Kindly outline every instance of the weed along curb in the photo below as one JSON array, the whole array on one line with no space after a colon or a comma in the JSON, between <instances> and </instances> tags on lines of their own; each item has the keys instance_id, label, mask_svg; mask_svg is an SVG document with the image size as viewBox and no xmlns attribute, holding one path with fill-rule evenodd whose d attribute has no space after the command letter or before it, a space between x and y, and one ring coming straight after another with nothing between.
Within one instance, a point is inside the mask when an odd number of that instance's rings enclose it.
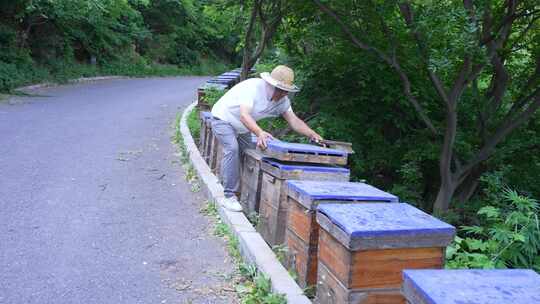
<instances>
[{"instance_id":1,"label":"weed along curb","mask_svg":"<svg viewBox=\"0 0 540 304\"><path fill-rule=\"evenodd\" d=\"M272 286L272 290L276 293L283 294L286 298L288 304L308 304L312 302L304 295L302 290L285 269L278 260L275 254L248 220L244 214L240 212L231 212L226 210L221 206L220 201L224 199L223 188L217 179L203 159L194 141L187 125L187 118L195 106L197 102L194 102L185 109L182 115L180 123L180 130L185 147L185 151L189 158L201 182L202 189L206 192L209 200L216 202L216 206L223 221L230 227L232 232L238 239L241 253L246 262L256 265L259 270L270 278Z\"/></svg>"}]
</instances>

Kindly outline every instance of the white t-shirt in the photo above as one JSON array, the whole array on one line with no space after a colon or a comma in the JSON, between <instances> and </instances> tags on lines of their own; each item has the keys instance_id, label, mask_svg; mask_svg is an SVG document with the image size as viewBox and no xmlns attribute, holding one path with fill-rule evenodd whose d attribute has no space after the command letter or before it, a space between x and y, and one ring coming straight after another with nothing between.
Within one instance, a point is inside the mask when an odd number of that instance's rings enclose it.
<instances>
[{"instance_id":1,"label":"white t-shirt","mask_svg":"<svg viewBox=\"0 0 540 304\"><path fill-rule=\"evenodd\" d=\"M232 125L238 134L250 132L240 120L240 105L248 105L251 109L250 115L257 121L264 118L280 116L288 111L292 111L289 98L286 96L278 101L271 101L274 88L261 78L252 78L241 82L233 87L221 97L213 107L211 113L215 117L228 122Z\"/></svg>"}]
</instances>

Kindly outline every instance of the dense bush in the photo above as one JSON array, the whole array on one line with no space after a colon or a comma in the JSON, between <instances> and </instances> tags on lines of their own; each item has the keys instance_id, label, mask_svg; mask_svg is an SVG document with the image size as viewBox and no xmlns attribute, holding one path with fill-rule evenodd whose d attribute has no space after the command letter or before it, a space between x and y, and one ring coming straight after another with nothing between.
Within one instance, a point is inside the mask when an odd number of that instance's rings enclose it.
<instances>
[{"instance_id":1,"label":"dense bush","mask_svg":"<svg viewBox=\"0 0 540 304\"><path fill-rule=\"evenodd\" d=\"M532 268L540 273L540 221L538 215L539 208L537 200L521 195L501 184L500 175L494 174L481 178L485 184L485 202L475 202L479 206L483 206L476 212L475 225L461 227L459 235L455 239L454 243L447 249L448 268Z\"/></svg>"},{"instance_id":2,"label":"dense bush","mask_svg":"<svg viewBox=\"0 0 540 304\"><path fill-rule=\"evenodd\" d=\"M63 81L72 78L103 74L118 75L140 75L215 74L227 69L229 64L238 60L235 50L241 32L232 33L230 28L237 29L241 24L234 25L235 20L230 19L220 9L224 4L220 1L136 0L76 0L70 1L30 0L0 1L0 91L8 91L15 87L41 81Z\"/></svg>"},{"instance_id":3,"label":"dense bush","mask_svg":"<svg viewBox=\"0 0 540 304\"><path fill-rule=\"evenodd\" d=\"M538 153L540 134L538 103L539 67L540 46L534 42L540 35L537 10L533 9L535 1L521 1L516 8L518 16L511 25L505 24L508 1L471 2L475 11L465 10L463 1L421 2L410 1L321 1L334 10L339 21L324 13L314 2L291 1L291 8L272 49L268 50L263 58L263 67L285 62L295 69L302 91L295 96L292 107L326 138L353 142L355 153L352 157L353 178L362 179L390 191L432 213L443 184L442 176L450 175L450 209L460 209L466 203L482 197L479 179L485 173L504 170L508 185L534 197L540 197L540 189L535 181L540 172ZM463 71L473 79L463 90L454 106L448 107L440 91L450 91L464 65L464 58L468 58L479 72L474 75L472 67ZM532 116L498 139L488 155L478 158L478 154L490 143L509 119L525 113L519 107L526 105ZM494 53L478 37L491 31L498 40L506 39ZM433 124L435 132L430 131L410 101L414 97ZM404 93L403 77L396 70L397 64L408 80L411 97ZM456 128L449 131L452 135L447 137L449 113L456 116ZM413 12L415 24L408 27L405 16L407 11ZM497 28L508 26L508 36L497 36ZM491 14L493 28L489 28L482 13ZM443 89L437 90L434 79L439 81ZM502 60L503 66L496 66L498 58ZM439 210L448 211L443 203ZM451 148L448 157L446 142ZM410 11L402 7L408 3ZM419 34L419 44L414 33ZM482 160L467 167L477 159ZM466 166L468 171L459 171Z\"/></svg>"}]
</instances>

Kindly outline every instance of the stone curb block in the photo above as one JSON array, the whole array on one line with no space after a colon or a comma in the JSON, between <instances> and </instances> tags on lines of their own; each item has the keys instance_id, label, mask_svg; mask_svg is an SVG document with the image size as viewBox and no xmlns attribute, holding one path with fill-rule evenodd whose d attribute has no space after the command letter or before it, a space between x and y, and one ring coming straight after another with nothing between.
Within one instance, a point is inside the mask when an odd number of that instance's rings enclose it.
<instances>
[{"instance_id":1,"label":"stone curb block","mask_svg":"<svg viewBox=\"0 0 540 304\"><path fill-rule=\"evenodd\" d=\"M302 290L296 283L281 264L271 249L247 219L243 213L237 212L231 212L223 208L220 202L224 199L223 188L216 177L202 158L187 126L187 117L197 103L195 101L185 109L182 115L180 125L180 130L184 141L185 147L203 188L209 199L215 202L222 220L231 227L233 233L237 236L240 246L240 251L243 257L249 262L256 265L259 270L264 273L271 279L273 292L284 294L289 304L311 304L311 301L304 295Z\"/></svg>"}]
</instances>

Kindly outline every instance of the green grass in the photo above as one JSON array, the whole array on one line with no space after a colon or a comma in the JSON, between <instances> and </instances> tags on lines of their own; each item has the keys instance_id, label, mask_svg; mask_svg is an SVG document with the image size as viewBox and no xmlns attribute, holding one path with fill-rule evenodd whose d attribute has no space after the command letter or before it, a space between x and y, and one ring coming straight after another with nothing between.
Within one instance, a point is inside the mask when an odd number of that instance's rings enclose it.
<instances>
[{"instance_id":1,"label":"green grass","mask_svg":"<svg viewBox=\"0 0 540 304\"><path fill-rule=\"evenodd\" d=\"M187 125L190 131L195 142L198 142L200 135L201 123L199 117L199 112L200 112L198 108L194 108L189 114L187 118Z\"/></svg>"},{"instance_id":2,"label":"green grass","mask_svg":"<svg viewBox=\"0 0 540 304\"><path fill-rule=\"evenodd\" d=\"M191 185L190 190L193 192L199 192L201 188L195 169L193 165L190 161L183 138L181 132L180 123L182 114L178 113L175 120L174 125L174 134L172 140L178 147L178 150L181 163L185 171L185 177L186 181Z\"/></svg>"},{"instance_id":3,"label":"green grass","mask_svg":"<svg viewBox=\"0 0 540 304\"><path fill-rule=\"evenodd\" d=\"M284 295L273 293L271 289L271 281L265 274L259 271L255 265L245 263L242 258L239 245L239 240L232 232L229 226L220 220L215 202L209 202L201 209L201 213L211 217L215 220L214 231L214 235L221 237L226 241L229 254L233 259L237 268L237 274L239 275L238 282L236 286L236 290L243 304L286 304L287 302Z\"/></svg>"}]
</instances>

